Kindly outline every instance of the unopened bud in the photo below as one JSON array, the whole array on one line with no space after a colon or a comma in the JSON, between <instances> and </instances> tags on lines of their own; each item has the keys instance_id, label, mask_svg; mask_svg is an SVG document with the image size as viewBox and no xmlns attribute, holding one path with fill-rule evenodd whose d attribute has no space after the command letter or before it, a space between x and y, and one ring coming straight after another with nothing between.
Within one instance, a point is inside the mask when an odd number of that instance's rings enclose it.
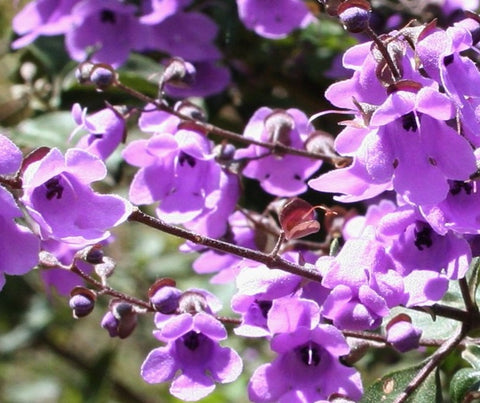
<instances>
[{"instance_id":1,"label":"unopened bud","mask_svg":"<svg viewBox=\"0 0 480 403\"><path fill-rule=\"evenodd\" d=\"M397 350L403 353L418 348L422 331L413 325L409 316L405 314L399 314L390 321L386 326L387 336L387 341Z\"/></svg>"},{"instance_id":2,"label":"unopened bud","mask_svg":"<svg viewBox=\"0 0 480 403\"><path fill-rule=\"evenodd\" d=\"M103 280L107 278L112 275L115 269L116 265L115 261L111 258L107 256L103 256L102 263L96 264L95 264L94 268L97 275Z\"/></svg>"},{"instance_id":3,"label":"unopened bud","mask_svg":"<svg viewBox=\"0 0 480 403\"><path fill-rule=\"evenodd\" d=\"M75 76L77 80L80 84L87 84L91 82L90 77L94 64L90 62L82 62L77 68L75 72Z\"/></svg>"},{"instance_id":4,"label":"unopened bud","mask_svg":"<svg viewBox=\"0 0 480 403\"><path fill-rule=\"evenodd\" d=\"M264 121L265 127L267 131L269 140L274 143L281 143L287 146L289 146L291 142L290 139L290 134L295 125L295 121L286 111L280 110L276 110L266 117Z\"/></svg>"},{"instance_id":5,"label":"unopened bud","mask_svg":"<svg viewBox=\"0 0 480 403\"><path fill-rule=\"evenodd\" d=\"M179 113L192 119L204 122L208 119L206 119L205 111L199 106L187 100L183 100L176 103L174 107L174 110Z\"/></svg>"},{"instance_id":6,"label":"unopened bud","mask_svg":"<svg viewBox=\"0 0 480 403\"><path fill-rule=\"evenodd\" d=\"M100 90L105 90L116 82L116 74L112 67L108 65L104 64L98 64L93 66L90 76L90 81Z\"/></svg>"},{"instance_id":7,"label":"unopened bud","mask_svg":"<svg viewBox=\"0 0 480 403\"><path fill-rule=\"evenodd\" d=\"M156 281L150 288L148 293L149 299L154 309L159 312L165 314L170 314L174 313L177 309L179 305L179 300L182 293L180 290L175 287L176 284L174 280L169 278L164 278Z\"/></svg>"},{"instance_id":8,"label":"unopened bud","mask_svg":"<svg viewBox=\"0 0 480 403\"><path fill-rule=\"evenodd\" d=\"M187 88L194 84L196 76L196 71L194 66L190 63L178 57L173 57L175 58L170 59L168 63L165 68L161 81L161 88L166 84L181 88Z\"/></svg>"},{"instance_id":9,"label":"unopened bud","mask_svg":"<svg viewBox=\"0 0 480 403\"><path fill-rule=\"evenodd\" d=\"M368 2L363 0L347 0L339 5L337 9L338 16L341 22L344 26L347 31L353 33L359 33L364 31L368 28L369 24L370 14L370 6Z\"/></svg>"},{"instance_id":10,"label":"unopened bud","mask_svg":"<svg viewBox=\"0 0 480 403\"><path fill-rule=\"evenodd\" d=\"M205 296L197 292L191 291L185 291L181 296L179 302L179 313L189 313L193 315L200 312L207 311L209 308Z\"/></svg>"},{"instance_id":11,"label":"unopened bud","mask_svg":"<svg viewBox=\"0 0 480 403\"><path fill-rule=\"evenodd\" d=\"M123 339L129 336L135 328L137 323L137 313L131 304L120 301L114 301L111 305L110 311L105 314L101 322L101 326L106 329L111 337L118 337Z\"/></svg>"},{"instance_id":12,"label":"unopened bud","mask_svg":"<svg viewBox=\"0 0 480 403\"><path fill-rule=\"evenodd\" d=\"M215 155L215 158L218 163L223 164L227 163L233 160L236 149L235 146L229 143L225 143L225 144L222 143L215 146L213 151Z\"/></svg>"},{"instance_id":13,"label":"unopened bud","mask_svg":"<svg viewBox=\"0 0 480 403\"><path fill-rule=\"evenodd\" d=\"M89 314L93 311L95 304L96 296L95 292L91 290L84 287L75 287L71 292L71 297L69 301L69 305L73 312L73 315L76 319L87 316Z\"/></svg>"}]
</instances>

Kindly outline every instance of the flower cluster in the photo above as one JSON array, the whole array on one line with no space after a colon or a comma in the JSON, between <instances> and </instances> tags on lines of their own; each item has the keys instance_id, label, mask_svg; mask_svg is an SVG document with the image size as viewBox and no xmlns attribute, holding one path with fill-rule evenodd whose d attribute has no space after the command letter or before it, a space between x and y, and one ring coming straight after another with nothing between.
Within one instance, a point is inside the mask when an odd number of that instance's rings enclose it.
<instances>
[{"instance_id":1,"label":"flower cluster","mask_svg":"<svg viewBox=\"0 0 480 403\"><path fill-rule=\"evenodd\" d=\"M114 72L133 51L156 51L172 56L164 69L160 87L173 97L137 96L143 107L122 108L111 105L91 113L76 103L70 112L77 127L70 138L70 146L81 130L84 134L65 153L56 148L38 148L26 156L9 138L0 134L0 288L4 283L4 275L23 275L34 267L45 268L44 281L69 297L75 319L89 315L99 295L112 297L101 324L111 337L127 338L134 332L140 314L154 313L154 337L163 344L150 352L141 366L141 375L147 383L171 382L170 394L190 402L209 396L218 383L234 382L244 370L241 357L233 348L219 345L228 335L225 324L234 324L233 333L240 338L264 338L272 353L253 372L248 383L248 397L255 402L288 401L317 402L340 398L358 402L364 391L359 371L346 364L354 353L349 335L360 339L370 332L401 353L419 347L422 333L407 314L393 317L393 308L431 308L443 298L451 281L464 280L473 258L479 256L480 210L478 183L480 160L480 73L474 61L466 55L479 41L480 18L470 13L446 29L433 23L412 25L378 36L370 29L370 5L365 1L323 2L349 32L369 35L373 40L355 45L344 53L343 68L353 71L350 78L331 84L324 97L343 114L351 116L335 139L316 129L306 114L296 108L259 107L246 122L242 135L207 124L206 111L191 100L171 101L187 95L208 95L226 87L230 74L216 63L223 57L215 44L218 26L189 0L144 0L139 5L117 0L34 0L14 18L15 48L26 46L41 35L63 35L72 59L83 62L77 76L89 82L126 89ZM199 274L214 274L210 282L235 286L230 305L234 318L220 316L221 303L212 293L196 288L182 291L172 279L160 279L150 287L147 302L116 291L107 284L116 264L102 249L114 240L110 229L133 220L186 239L180 251L197 254L192 268ZM280 38L313 22L313 15L302 0L237 0L239 17L248 28L267 38ZM93 187L109 175L105 161L116 155L129 176L128 200ZM313 205L305 200L320 198L326 192L344 206ZM257 195L243 191L251 184L268 202L257 202ZM358 214L346 204L364 205L366 214ZM446 1L443 11L450 13L454 5ZM140 210L149 205L152 216ZM91 288L83 287L81 277Z\"/></svg>"},{"instance_id":2,"label":"flower cluster","mask_svg":"<svg viewBox=\"0 0 480 403\"><path fill-rule=\"evenodd\" d=\"M98 63L105 63L117 67L125 63L131 52L157 52L182 58L193 64L195 72L195 81L187 88L167 86L166 90L169 94L177 96L205 96L222 91L230 81L230 74L227 68L219 64L222 56L215 43L218 29L214 21L204 13L190 9L192 0L143 0L139 6L118 0L111 0L99 2L95 0L34 0L26 5L16 16L13 21L13 29L18 37L12 44L13 49L17 49L28 45L40 36L64 35L66 49L72 59L81 62L88 60ZM272 2L261 0L237 0L238 14L246 27L267 38L282 38L294 29L304 27L315 20L302 0L288 0L274 6L272 14Z\"/></svg>"}]
</instances>

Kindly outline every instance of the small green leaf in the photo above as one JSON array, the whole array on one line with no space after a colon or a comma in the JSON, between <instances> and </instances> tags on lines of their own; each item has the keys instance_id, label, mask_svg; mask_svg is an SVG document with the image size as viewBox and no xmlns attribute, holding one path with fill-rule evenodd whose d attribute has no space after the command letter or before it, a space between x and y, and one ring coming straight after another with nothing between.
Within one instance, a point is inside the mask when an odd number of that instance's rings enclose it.
<instances>
[{"instance_id":1,"label":"small green leaf","mask_svg":"<svg viewBox=\"0 0 480 403\"><path fill-rule=\"evenodd\" d=\"M405 389L416 375L422 368L424 363L405 369L393 372L386 375L367 388L363 397L360 403L377 403L379 402L386 403L395 401L398 397ZM430 374L427 378L411 396L410 395L406 402L412 402L432 403L441 402L441 389L439 384L436 372Z\"/></svg>"},{"instance_id":2,"label":"small green leaf","mask_svg":"<svg viewBox=\"0 0 480 403\"><path fill-rule=\"evenodd\" d=\"M475 344L468 344L464 351L462 353L462 358L470 364L474 369L479 370L480 370L480 346L479 346Z\"/></svg>"},{"instance_id":3,"label":"small green leaf","mask_svg":"<svg viewBox=\"0 0 480 403\"><path fill-rule=\"evenodd\" d=\"M331 256L335 256L339 253L341 245L340 246L339 238L335 237L332 241L330 245L329 255Z\"/></svg>"},{"instance_id":4,"label":"small green leaf","mask_svg":"<svg viewBox=\"0 0 480 403\"><path fill-rule=\"evenodd\" d=\"M39 146L57 147L63 150L67 149L69 136L76 127L75 123L70 112L63 111L61 112L53 112L42 115L38 117L26 120L19 124L13 132L12 138L16 143L28 146L33 148Z\"/></svg>"},{"instance_id":5,"label":"small green leaf","mask_svg":"<svg viewBox=\"0 0 480 403\"><path fill-rule=\"evenodd\" d=\"M450 384L450 395L453 402L462 402L467 394L470 392L476 392L480 391L480 370L472 368L462 368L454 375Z\"/></svg>"}]
</instances>

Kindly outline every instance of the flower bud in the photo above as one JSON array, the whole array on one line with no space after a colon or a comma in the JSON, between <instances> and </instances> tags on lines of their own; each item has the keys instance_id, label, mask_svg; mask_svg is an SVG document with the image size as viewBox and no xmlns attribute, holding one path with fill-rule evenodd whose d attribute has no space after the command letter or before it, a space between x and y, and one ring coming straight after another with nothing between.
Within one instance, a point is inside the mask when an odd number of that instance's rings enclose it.
<instances>
[{"instance_id":1,"label":"flower bud","mask_svg":"<svg viewBox=\"0 0 480 403\"><path fill-rule=\"evenodd\" d=\"M75 76L77 80L80 84L87 84L91 82L90 77L94 64L90 62L82 62L77 68L75 72Z\"/></svg>"},{"instance_id":2,"label":"flower bud","mask_svg":"<svg viewBox=\"0 0 480 403\"><path fill-rule=\"evenodd\" d=\"M161 89L166 84L181 88L187 88L194 84L196 75L196 71L194 66L190 63L178 57L173 57L175 58L170 59L168 63L165 68L161 81Z\"/></svg>"},{"instance_id":3,"label":"flower bud","mask_svg":"<svg viewBox=\"0 0 480 403\"><path fill-rule=\"evenodd\" d=\"M224 164L229 162L233 160L236 149L235 146L229 143L221 143L223 144L219 144L214 147L213 151L215 155L215 160L220 164Z\"/></svg>"},{"instance_id":4,"label":"flower bud","mask_svg":"<svg viewBox=\"0 0 480 403\"><path fill-rule=\"evenodd\" d=\"M170 314L174 313L177 309L179 305L179 300L182 293L179 289L175 288L175 281L168 278L157 280L150 288L148 294L150 302L156 311L165 314Z\"/></svg>"},{"instance_id":5,"label":"flower bud","mask_svg":"<svg viewBox=\"0 0 480 403\"><path fill-rule=\"evenodd\" d=\"M199 106L187 100L183 100L178 102L174 106L174 110L179 113L190 118L191 119L206 122L206 118L205 111Z\"/></svg>"},{"instance_id":6,"label":"flower bud","mask_svg":"<svg viewBox=\"0 0 480 403\"><path fill-rule=\"evenodd\" d=\"M90 76L90 81L100 90L104 90L114 84L116 80L116 74L112 67L108 65L104 64L98 64L93 67Z\"/></svg>"},{"instance_id":7,"label":"flower bud","mask_svg":"<svg viewBox=\"0 0 480 403\"><path fill-rule=\"evenodd\" d=\"M170 314L174 313L177 309L179 305L179 300L182 293L179 289L172 287L161 287L155 294L154 294L150 300L155 310L164 314Z\"/></svg>"},{"instance_id":8,"label":"flower bud","mask_svg":"<svg viewBox=\"0 0 480 403\"><path fill-rule=\"evenodd\" d=\"M347 0L339 5L337 9L338 16L341 22L344 26L347 31L353 33L359 33L364 31L368 28L369 24L370 12L370 6L367 1L361 0Z\"/></svg>"},{"instance_id":9,"label":"flower bud","mask_svg":"<svg viewBox=\"0 0 480 403\"><path fill-rule=\"evenodd\" d=\"M397 350L403 353L418 348L422 331L411 324L411 318L405 314L399 314L390 321L386 326L387 336L387 341Z\"/></svg>"},{"instance_id":10,"label":"flower bud","mask_svg":"<svg viewBox=\"0 0 480 403\"><path fill-rule=\"evenodd\" d=\"M200 293L192 291L185 291L181 296L179 302L179 313L189 313L193 315L197 313L209 310L207 302L205 296Z\"/></svg>"},{"instance_id":11,"label":"flower bud","mask_svg":"<svg viewBox=\"0 0 480 403\"><path fill-rule=\"evenodd\" d=\"M274 143L281 143L287 146L291 145L290 144L290 134L295 125L295 121L286 111L280 110L276 110L264 119L265 128L267 131L269 140Z\"/></svg>"},{"instance_id":12,"label":"flower bud","mask_svg":"<svg viewBox=\"0 0 480 403\"><path fill-rule=\"evenodd\" d=\"M107 256L104 256L101 263L97 264L95 264L94 268L97 275L103 280L104 280L113 274L116 265L115 261L111 258Z\"/></svg>"},{"instance_id":13,"label":"flower bud","mask_svg":"<svg viewBox=\"0 0 480 403\"><path fill-rule=\"evenodd\" d=\"M101 322L101 326L106 329L111 337L117 337L123 339L129 336L135 328L137 323L137 313L131 304L120 301L112 301L110 309L104 316Z\"/></svg>"},{"instance_id":14,"label":"flower bud","mask_svg":"<svg viewBox=\"0 0 480 403\"><path fill-rule=\"evenodd\" d=\"M96 296L95 292L91 290L84 287L75 287L71 292L71 297L69 301L69 305L73 312L73 317L76 319L86 316L93 311L95 304Z\"/></svg>"}]
</instances>

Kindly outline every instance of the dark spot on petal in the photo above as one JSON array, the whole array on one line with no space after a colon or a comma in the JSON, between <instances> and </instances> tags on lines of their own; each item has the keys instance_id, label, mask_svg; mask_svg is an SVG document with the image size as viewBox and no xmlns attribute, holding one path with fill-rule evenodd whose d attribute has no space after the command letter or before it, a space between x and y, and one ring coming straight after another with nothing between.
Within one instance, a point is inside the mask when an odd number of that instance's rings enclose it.
<instances>
[{"instance_id":1,"label":"dark spot on petal","mask_svg":"<svg viewBox=\"0 0 480 403\"><path fill-rule=\"evenodd\" d=\"M398 167L399 163L398 159L394 159L393 164L393 168L396 169Z\"/></svg>"},{"instance_id":2,"label":"dark spot on petal","mask_svg":"<svg viewBox=\"0 0 480 403\"><path fill-rule=\"evenodd\" d=\"M415 238L414 244L417 248L418 250L422 251L424 250L424 246L428 248L432 246L433 243L432 238L432 228L429 226L425 224L421 224L418 226L422 228L416 229L414 230Z\"/></svg>"},{"instance_id":3,"label":"dark spot on petal","mask_svg":"<svg viewBox=\"0 0 480 403\"><path fill-rule=\"evenodd\" d=\"M473 186L471 182L455 181L452 182L450 186L450 194L455 195L459 194L463 189L467 195L471 194L473 190Z\"/></svg>"},{"instance_id":4,"label":"dark spot on petal","mask_svg":"<svg viewBox=\"0 0 480 403\"><path fill-rule=\"evenodd\" d=\"M62 196L64 188L60 183L60 178L59 176L55 176L47 181L44 185L47 190L45 195L48 200L52 200L55 196L59 200Z\"/></svg>"},{"instance_id":5,"label":"dark spot on petal","mask_svg":"<svg viewBox=\"0 0 480 403\"><path fill-rule=\"evenodd\" d=\"M435 159L431 157L428 158L429 163L433 166L437 166L437 163Z\"/></svg>"},{"instance_id":6,"label":"dark spot on petal","mask_svg":"<svg viewBox=\"0 0 480 403\"><path fill-rule=\"evenodd\" d=\"M443 62L445 66L447 66L451 64L454 60L454 55L452 54L450 55L449 55L445 57L444 58Z\"/></svg>"},{"instance_id":7,"label":"dark spot on petal","mask_svg":"<svg viewBox=\"0 0 480 403\"><path fill-rule=\"evenodd\" d=\"M410 112L411 113L406 114L401 117L402 121L402 127L407 131L411 131L415 132L418 129L417 124L414 113Z\"/></svg>"},{"instance_id":8,"label":"dark spot on petal","mask_svg":"<svg viewBox=\"0 0 480 403\"><path fill-rule=\"evenodd\" d=\"M320 355L318 347L315 343L309 343L302 346L297 349L297 352L301 361L308 366L317 366L320 362Z\"/></svg>"},{"instance_id":9,"label":"dark spot on petal","mask_svg":"<svg viewBox=\"0 0 480 403\"><path fill-rule=\"evenodd\" d=\"M272 305L272 301L262 300L258 300L254 301L256 302L262 313L263 318L267 318L268 313Z\"/></svg>"},{"instance_id":10,"label":"dark spot on petal","mask_svg":"<svg viewBox=\"0 0 480 403\"><path fill-rule=\"evenodd\" d=\"M196 164L196 160L191 156L183 152L180 152L178 159L180 165L183 166L185 162L191 167L193 168Z\"/></svg>"},{"instance_id":11,"label":"dark spot on petal","mask_svg":"<svg viewBox=\"0 0 480 403\"><path fill-rule=\"evenodd\" d=\"M100 12L100 21L103 23L108 23L115 24L116 22L116 17L114 12L110 10L106 9L105 9Z\"/></svg>"},{"instance_id":12,"label":"dark spot on petal","mask_svg":"<svg viewBox=\"0 0 480 403\"><path fill-rule=\"evenodd\" d=\"M193 331L189 332L183 336L183 342L186 347L190 350L193 351L197 349L200 343L199 342L199 334Z\"/></svg>"},{"instance_id":13,"label":"dark spot on petal","mask_svg":"<svg viewBox=\"0 0 480 403\"><path fill-rule=\"evenodd\" d=\"M300 181L302 179L300 175L296 174L294 174L294 178L295 180L299 180Z\"/></svg>"}]
</instances>

